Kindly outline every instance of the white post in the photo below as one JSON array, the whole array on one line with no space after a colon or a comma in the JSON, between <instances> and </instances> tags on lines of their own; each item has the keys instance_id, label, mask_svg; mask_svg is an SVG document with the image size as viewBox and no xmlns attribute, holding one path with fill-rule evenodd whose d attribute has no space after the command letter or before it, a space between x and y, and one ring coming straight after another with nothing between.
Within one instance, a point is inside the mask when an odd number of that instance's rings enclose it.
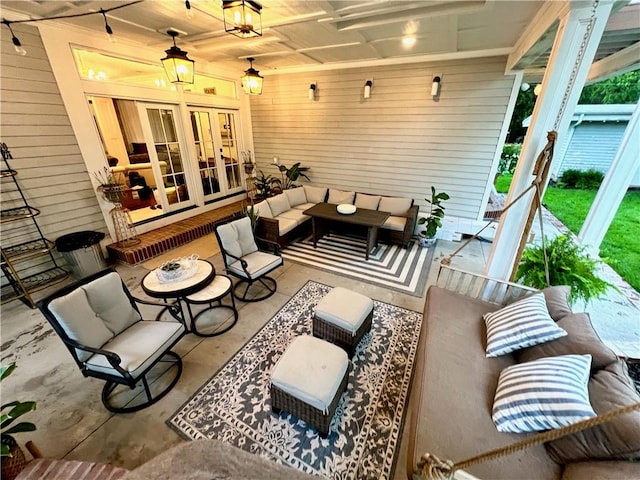
<instances>
[{"instance_id":1,"label":"white post","mask_svg":"<svg viewBox=\"0 0 640 480\"><path fill-rule=\"evenodd\" d=\"M545 145L548 131L554 130L561 134L566 133L580 94L610 13L612 4L609 0L587 5L583 2L571 3L568 12L562 16L542 82L542 90L537 100L506 202L508 203L528 188L533 179L532 172L537 156ZM503 215L496 233L485 272L488 276L508 280L515 263L518 246L523 235L527 217L534 195L533 190L521 199ZM590 27L591 33L584 38Z\"/></svg>"},{"instance_id":2,"label":"white post","mask_svg":"<svg viewBox=\"0 0 640 480\"><path fill-rule=\"evenodd\" d=\"M581 244L585 245L592 254L598 255L600 245L620 205L632 179L640 167L640 102L638 102L626 129L625 133L615 157L600 187L579 234L578 238Z\"/></svg>"}]
</instances>

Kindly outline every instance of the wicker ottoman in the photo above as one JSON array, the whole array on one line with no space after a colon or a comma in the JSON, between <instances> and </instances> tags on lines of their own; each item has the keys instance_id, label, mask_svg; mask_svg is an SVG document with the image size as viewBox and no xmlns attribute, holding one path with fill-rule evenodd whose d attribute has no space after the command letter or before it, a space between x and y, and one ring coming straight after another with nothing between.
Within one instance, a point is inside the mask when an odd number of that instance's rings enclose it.
<instances>
[{"instance_id":1,"label":"wicker ottoman","mask_svg":"<svg viewBox=\"0 0 640 480\"><path fill-rule=\"evenodd\" d=\"M350 357L352 357L356 347L364 335L370 330L373 314L373 301L368 297L341 287L335 287L318 303L315 309L313 320L313 335L324 339L345 349Z\"/></svg>"},{"instance_id":2,"label":"wicker ottoman","mask_svg":"<svg viewBox=\"0 0 640 480\"><path fill-rule=\"evenodd\" d=\"M270 390L272 411L277 414L281 411L288 412L316 428L322 436L326 437L329 432L329 427L338 405L341 395L346 389L349 372L350 363L345 351L332 344L308 335L301 335L292 342L281 357L271 373Z\"/></svg>"}]
</instances>

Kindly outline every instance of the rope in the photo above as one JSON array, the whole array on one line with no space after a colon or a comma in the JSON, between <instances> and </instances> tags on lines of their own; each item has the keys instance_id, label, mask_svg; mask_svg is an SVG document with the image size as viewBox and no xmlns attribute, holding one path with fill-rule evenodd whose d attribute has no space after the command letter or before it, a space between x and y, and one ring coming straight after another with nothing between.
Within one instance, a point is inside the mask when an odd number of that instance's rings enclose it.
<instances>
[{"instance_id":1,"label":"rope","mask_svg":"<svg viewBox=\"0 0 640 480\"><path fill-rule=\"evenodd\" d=\"M640 411L640 402L609 411L604 414L584 420L575 423L561 428L542 432L507 446L498 448L454 464L450 461L444 461L429 453L423 455L418 463L416 475L424 475L426 479L445 480L451 479L457 470L462 470L479 463L509 455L515 452L523 450L531 446L554 440L600 424L622 415L636 411Z\"/></svg>"}]
</instances>

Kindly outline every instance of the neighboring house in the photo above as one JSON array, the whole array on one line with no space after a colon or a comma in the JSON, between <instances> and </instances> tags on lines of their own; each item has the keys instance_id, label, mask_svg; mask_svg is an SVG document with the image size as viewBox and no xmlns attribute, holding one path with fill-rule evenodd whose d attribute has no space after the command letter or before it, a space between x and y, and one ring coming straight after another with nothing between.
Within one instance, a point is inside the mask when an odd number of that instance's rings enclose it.
<instances>
[{"instance_id":1,"label":"neighboring house","mask_svg":"<svg viewBox=\"0 0 640 480\"><path fill-rule=\"evenodd\" d=\"M615 104L611 105L577 105L566 135L563 135L554 155L554 161L550 174L551 178L555 180L561 176L564 171L571 169L584 171L594 169L606 174L611 165L632 115L635 105ZM640 169L634 176L631 182L631 187L640 187ZM531 117L527 117L521 124L528 128Z\"/></svg>"}]
</instances>

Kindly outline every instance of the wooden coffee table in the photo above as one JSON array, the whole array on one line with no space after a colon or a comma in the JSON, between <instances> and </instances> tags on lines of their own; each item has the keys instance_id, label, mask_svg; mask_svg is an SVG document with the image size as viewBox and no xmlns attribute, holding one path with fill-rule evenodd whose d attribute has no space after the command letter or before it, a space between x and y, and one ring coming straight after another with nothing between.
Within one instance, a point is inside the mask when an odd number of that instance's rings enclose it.
<instances>
[{"instance_id":1,"label":"wooden coffee table","mask_svg":"<svg viewBox=\"0 0 640 480\"><path fill-rule=\"evenodd\" d=\"M365 259L368 260L370 251L377 246L378 229L382 226L389 216L389 213L373 210L359 208L352 214L342 214L337 211L337 205L326 203L319 203L302 212L312 218L313 240L314 247L316 247L317 241L320 238L328 231L332 223L337 222L367 227L367 243L365 255Z\"/></svg>"}]
</instances>

